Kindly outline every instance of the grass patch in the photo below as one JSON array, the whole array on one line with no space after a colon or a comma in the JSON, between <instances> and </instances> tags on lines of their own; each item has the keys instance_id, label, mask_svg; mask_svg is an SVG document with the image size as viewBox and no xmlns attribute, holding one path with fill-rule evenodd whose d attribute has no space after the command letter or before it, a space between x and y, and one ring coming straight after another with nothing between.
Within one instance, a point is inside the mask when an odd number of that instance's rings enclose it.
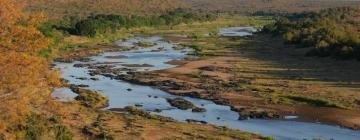
<instances>
[{"instance_id":1,"label":"grass patch","mask_svg":"<svg viewBox=\"0 0 360 140\"><path fill-rule=\"evenodd\" d=\"M75 99L79 101L82 105L95 109L99 109L107 107L109 103L109 101L108 97L105 96L100 93L86 89L79 88L74 86L71 86L71 90L79 95L75 98Z\"/></svg>"},{"instance_id":2,"label":"grass patch","mask_svg":"<svg viewBox=\"0 0 360 140\"><path fill-rule=\"evenodd\" d=\"M201 78L199 79L203 78L207 78L208 76L202 73L204 72L200 71L198 72L191 73L191 77L196 78Z\"/></svg>"},{"instance_id":3,"label":"grass patch","mask_svg":"<svg viewBox=\"0 0 360 140\"><path fill-rule=\"evenodd\" d=\"M348 109L350 108L346 106L336 102L321 98L311 97L304 96L298 95L283 95L286 93L281 93L278 91L274 91L274 93L270 94L258 94L260 97L265 98L267 102L275 104L285 104L289 105L296 104L305 104L320 107L330 107L344 109Z\"/></svg>"},{"instance_id":4,"label":"grass patch","mask_svg":"<svg viewBox=\"0 0 360 140\"><path fill-rule=\"evenodd\" d=\"M37 140L47 138L53 138L56 140L72 140L74 136L68 128L68 127L62 124L61 123L61 119L57 117L53 117L48 119L44 115L40 115L34 113L28 117L25 129L25 139L28 140Z\"/></svg>"},{"instance_id":5,"label":"grass patch","mask_svg":"<svg viewBox=\"0 0 360 140\"><path fill-rule=\"evenodd\" d=\"M186 48L188 46L182 45L177 45L172 48L175 50L182 50Z\"/></svg>"},{"instance_id":6,"label":"grass patch","mask_svg":"<svg viewBox=\"0 0 360 140\"><path fill-rule=\"evenodd\" d=\"M141 41L137 43L138 46L147 48L148 47L152 47L156 45L157 45L157 44L153 42Z\"/></svg>"},{"instance_id":7,"label":"grass patch","mask_svg":"<svg viewBox=\"0 0 360 140\"><path fill-rule=\"evenodd\" d=\"M71 132L66 126L62 125L58 125L54 127L55 135L56 140L72 140L74 136Z\"/></svg>"},{"instance_id":8,"label":"grass patch","mask_svg":"<svg viewBox=\"0 0 360 140\"><path fill-rule=\"evenodd\" d=\"M228 83L228 85L236 90L250 90L254 92L265 93L272 93L276 91L266 86L253 85L250 83L244 82L240 82L232 81Z\"/></svg>"},{"instance_id":9,"label":"grass patch","mask_svg":"<svg viewBox=\"0 0 360 140\"><path fill-rule=\"evenodd\" d=\"M347 107L345 107L345 106L338 103L336 103L332 101L324 99L311 97L299 96L294 96L291 95L287 96L281 96L287 99L289 99L296 102L306 103L306 104L322 107L332 107L336 108L347 109Z\"/></svg>"},{"instance_id":10,"label":"grass patch","mask_svg":"<svg viewBox=\"0 0 360 140\"><path fill-rule=\"evenodd\" d=\"M196 44L187 44L185 45L192 49L194 50L188 53L191 55L200 56L205 49L206 47L202 45Z\"/></svg>"}]
</instances>

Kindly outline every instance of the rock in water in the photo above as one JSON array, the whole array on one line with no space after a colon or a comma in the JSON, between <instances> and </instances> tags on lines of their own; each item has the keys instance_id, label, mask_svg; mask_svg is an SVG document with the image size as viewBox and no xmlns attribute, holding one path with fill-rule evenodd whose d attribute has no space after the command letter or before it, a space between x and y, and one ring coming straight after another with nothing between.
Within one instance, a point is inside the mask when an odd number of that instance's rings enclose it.
<instances>
[{"instance_id":1,"label":"rock in water","mask_svg":"<svg viewBox=\"0 0 360 140\"><path fill-rule=\"evenodd\" d=\"M195 105L194 105L190 102L184 99L180 98L170 99L168 97L167 101L170 105L178 108L179 109L184 110L191 109L195 108Z\"/></svg>"}]
</instances>

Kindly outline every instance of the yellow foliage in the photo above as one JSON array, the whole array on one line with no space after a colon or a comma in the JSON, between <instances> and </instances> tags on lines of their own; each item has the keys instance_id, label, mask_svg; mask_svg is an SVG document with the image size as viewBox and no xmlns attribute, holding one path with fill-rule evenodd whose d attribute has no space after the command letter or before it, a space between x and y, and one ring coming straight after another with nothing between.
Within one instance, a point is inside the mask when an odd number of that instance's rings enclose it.
<instances>
[{"instance_id":1,"label":"yellow foliage","mask_svg":"<svg viewBox=\"0 0 360 140\"><path fill-rule=\"evenodd\" d=\"M44 14L40 14L28 15L23 13L19 10L17 10L22 8L22 6L18 4L15 4L12 0L0 0L0 33L1 37L0 42L0 52L7 52L11 51L20 52L31 54L35 54L37 52L41 49L47 47L52 41L46 38L41 32L37 30L37 26L42 22L46 21L46 17Z\"/></svg>"},{"instance_id":2,"label":"yellow foliage","mask_svg":"<svg viewBox=\"0 0 360 140\"><path fill-rule=\"evenodd\" d=\"M35 14L29 15L22 12L22 6L16 3L12 0L0 0L0 103L0 127L0 131L6 127L16 127L24 125L26 118L31 112L35 112L37 107L47 105L52 99L50 97L51 86L59 86L59 72L50 71L48 62L43 58L37 56L39 50L48 46L51 42L51 40L45 37L37 28L39 24L47 20L45 14Z\"/></svg>"},{"instance_id":3,"label":"yellow foliage","mask_svg":"<svg viewBox=\"0 0 360 140\"><path fill-rule=\"evenodd\" d=\"M0 0L0 17L1 25L9 25L13 24L19 19L24 15L18 10L16 9L21 9L21 5L13 2L14 1L8 0Z\"/></svg>"}]
</instances>

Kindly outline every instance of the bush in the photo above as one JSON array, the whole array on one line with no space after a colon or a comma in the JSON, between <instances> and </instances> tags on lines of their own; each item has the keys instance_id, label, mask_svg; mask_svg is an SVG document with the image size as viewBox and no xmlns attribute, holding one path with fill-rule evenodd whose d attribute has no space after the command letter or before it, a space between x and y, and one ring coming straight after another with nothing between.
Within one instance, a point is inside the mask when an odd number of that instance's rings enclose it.
<instances>
[{"instance_id":1,"label":"bush","mask_svg":"<svg viewBox=\"0 0 360 140\"><path fill-rule=\"evenodd\" d=\"M55 133L55 136L56 140L72 140L74 136L66 126L62 125L57 125L57 127L56 125L54 129Z\"/></svg>"},{"instance_id":2,"label":"bush","mask_svg":"<svg viewBox=\"0 0 360 140\"><path fill-rule=\"evenodd\" d=\"M44 137L50 137L55 136L53 137L57 140L71 140L73 139L73 135L67 127L61 124L61 119L57 117L52 117L48 119L43 115L41 115L33 113L28 117L27 122L25 129L25 139L30 140L38 140L43 138Z\"/></svg>"},{"instance_id":3,"label":"bush","mask_svg":"<svg viewBox=\"0 0 360 140\"><path fill-rule=\"evenodd\" d=\"M43 136L45 131L46 131L46 127L44 123L45 122L41 116L36 114L33 114L29 116L27 120L27 125L25 131L25 138L28 140L38 140Z\"/></svg>"}]
</instances>

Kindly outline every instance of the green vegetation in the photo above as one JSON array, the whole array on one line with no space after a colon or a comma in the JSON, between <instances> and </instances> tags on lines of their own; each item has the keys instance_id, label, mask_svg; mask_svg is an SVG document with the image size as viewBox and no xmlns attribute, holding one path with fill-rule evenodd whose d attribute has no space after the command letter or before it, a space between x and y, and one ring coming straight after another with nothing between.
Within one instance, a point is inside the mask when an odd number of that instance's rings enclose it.
<instances>
[{"instance_id":1,"label":"green vegetation","mask_svg":"<svg viewBox=\"0 0 360 140\"><path fill-rule=\"evenodd\" d=\"M255 92L257 92L261 94L273 93L274 91L274 90L265 86L253 85L249 83L232 82L231 82L228 84L230 84L232 88L233 87L238 90L249 90Z\"/></svg>"},{"instance_id":2,"label":"green vegetation","mask_svg":"<svg viewBox=\"0 0 360 140\"><path fill-rule=\"evenodd\" d=\"M85 89L80 88L73 86L71 86L71 90L79 95L74 99L79 100L81 104L87 107L95 109L100 109L104 108L108 106L109 99L105 96L98 92Z\"/></svg>"},{"instance_id":3,"label":"green vegetation","mask_svg":"<svg viewBox=\"0 0 360 140\"><path fill-rule=\"evenodd\" d=\"M266 25L275 22L271 17L261 16L229 16L225 15L223 16L219 16L214 20L203 22L195 21L192 23L187 24L183 23L173 26L146 27L134 28L128 30L134 34L145 35L150 35L157 34L155 35L172 34L185 35L192 38L197 39L198 42L202 39L209 39L209 42L212 42L214 38L218 38L218 33L221 27L225 27L248 26L253 26L259 29Z\"/></svg>"},{"instance_id":4,"label":"green vegetation","mask_svg":"<svg viewBox=\"0 0 360 140\"><path fill-rule=\"evenodd\" d=\"M192 109L196 107L194 104L184 99L180 98L170 99L171 98L167 99L167 101L170 105L178 108L179 109L183 110Z\"/></svg>"},{"instance_id":5,"label":"green vegetation","mask_svg":"<svg viewBox=\"0 0 360 140\"><path fill-rule=\"evenodd\" d=\"M143 47L151 47L156 45L156 43L154 42L141 41L137 43L138 46Z\"/></svg>"},{"instance_id":6,"label":"green vegetation","mask_svg":"<svg viewBox=\"0 0 360 140\"><path fill-rule=\"evenodd\" d=\"M137 108L133 106L128 106L124 108L130 113L130 114L139 116L150 119L156 119L166 121L173 121L173 120L168 118L159 116L157 115L153 115L148 112L145 111Z\"/></svg>"},{"instance_id":7,"label":"green vegetation","mask_svg":"<svg viewBox=\"0 0 360 140\"><path fill-rule=\"evenodd\" d=\"M128 139L145 139L156 132L164 132L155 135L160 138L201 139L267 139L259 136L221 127L197 125L176 122L162 117L152 115L144 111L129 107L127 109L132 114L117 114L109 112L97 112L97 109L106 107L109 99L96 92L78 88L73 90L79 94L74 103L61 103L54 100L50 95L51 89L61 85L54 82L60 78L49 74L49 65L45 59L37 57L37 53L46 58L50 56L49 63L54 54L66 54L63 52L77 52L72 56L85 57L87 53L94 55L106 51L113 50L113 48L106 48L109 42L120 39L125 39L132 36L128 34L156 33L160 34L175 33L186 35L195 41L189 43L195 50L195 55L204 57L221 55L225 52L218 52L212 51L227 48L237 48L242 40L231 40L218 37L217 32L219 28L227 26L250 25L259 28L273 20L266 17L236 17L230 16L215 20L216 16L207 12L182 9L171 11L160 9L160 14L152 15L122 14L111 8L104 8L103 5L109 5L109 1L101 5L96 1L91 2L87 0L69 1L58 0L52 1L40 0L35 2L27 9L31 11L40 11L47 8L46 12L50 13L59 8L65 12L59 12L63 14L55 17L67 17L60 20L52 20L40 25L34 23L36 19L40 21L36 16L27 18L17 15L28 15L14 12L18 7L8 3L1 3L2 10L14 6L14 8L4 12L4 16L11 16L1 21L3 31L10 31L4 33L4 38L0 39L4 49L1 61L6 67L1 67L0 72L4 78L1 85L2 96L0 110L0 139L7 139L24 138L32 140L45 139L69 140L74 138L103 139L121 138ZM322 106L340 106L326 100L286 97L290 100ZM92 2L99 9L114 10L114 13L85 9L90 6ZM248 88L263 92L267 90L261 86L255 87L236 85L242 88ZM47 4L46 8L32 9L40 2ZM203 78L207 75L201 73L193 73L193 77ZM7 55L9 50L19 53L30 53L26 55L18 54ZM135 7L142 5L136 0L130 0ZM207 110L192 107L193 111L202 112ZM153 45L146 42L140 42L144 47ZM75 12L77 7L79 11L88 11L92 13ZM34 46L38 46L35 51L28 51ZM14 91L20 94L9 95ZM26 67L32 64L36 65L33 67ZM64 7L74 4L67 9ZM41 59L40 64L35 60ZM111 6L118 6L118 2ZM63 58L68 58L72 55L68 55ZM53 6L59 3L59 7ZM37 112L29 115L29 112ZM53 40L52 45L49 40ZM66 12L72 13L67 15ZM63 123L60 119L64 119Z\"/></svg>"},{"instance_id":8,"label":"green vegetation","mask_svg":"<svg viewBox=\"0 0 360 140\"><path fill-rule=\"evenodd\" d=\"M332 57L344 59L360 59L360 35L358 23L358 16L360 12L358 9L350 8L332 8L334 9L329 9L318 12L319 13L310 12L298 14L292 14L282 18L278 19L276 23L271 25L266 26L264 29L265 32L270 32L278 35L282 35L285 41L290 44L295 44L301 47L308 47L312 49L306 54L310 56Z\"/></svg>"},{"instance_id":9,"label":"green vegetation","mask_svg":"<svg viewBox=\"0 0 360 140\"><path fill-rule=\"evenodd\" d=\"M40 120L41 118L39 115L33 114L28 118L27 122L26 135L26 139L31 140L35 140L40 139L40 138L43 134L46 128L44 128L44 124L41 124L45 122L46 121Z\"/></svg>"},{"instance_id":10,"label":"green vegetation","mask_svg":"<svg viewBox=\"0 0 360 140\"><path fill-rule=\"evenodd\" d=\"M261 93L259 95L264 98L268 101L272 103L281 104L304 104L321 107L330 107L344 109L349 109L349 107L333 101L327 99L316 97L307 96L297 95L293 95L276 92L275 92L271 94L267 94Z\"/></svg>"},{"instance_id":11,"label":"green vegetation","mask_svg":"<svg viewBox=\"0 0 360 140\"><path fill-rule=\"evenodd\" d=\"M55 131L54 129L55 133L55 139L58 140L72 140L74 136L71 132L66 126L62 125L58 125L54 127Z\"/></svg>"},{"instance_id":12,"label":"green vegetation","mask_svg":"<svg viewBox=\"0 0 360 140\"><path fill-rule=\"evenodd\" d=\"M210 13L186 9L176 9L160 15L136 16L108 15L102 15L90 16L86 18L74 17L76 16L60 19L62 20L50 20L37 27L45 36L52 39L53 43L47 48L42 49L40 52L40 56L46 57L55 58L67 53L86 49L91 50L94 46L110 44L119 39L128 39L132 35L128 33L136 32L140 29L150 29L152 30L162 28L170 29L179 25L180 24L190 24L198 22L204 22L216 20L216 15Z\"/></svg>"},{"instance_id":13,"label":"green vegetation","mask_svg":"<svg viewBox=\"0 0 360 140\"><path fill-rule=\"evenodd\" d=\"M180 44L182 45L177 45L172 48L175 50L182 50L186 48L188 46L184 45Z\"/></svg>"},{"instance_id":14,"label":"green vegetation","mask_svg":"<svg viewBox=\"0 0 360 140\"><path fill-rule=\"evenodd\" d=\"M208 18L209 21L189 19L185 18L183 20L187 22L181 23L177 25L162 25L131 27L127 28L116 23L116 27L119 26L119 29L113 29L106 27L106 29L98 31L94 37L81 36L77 36L76 24L88 19L79 20L80 18L73 17L69 18L65 18L62 20L51 20L46 23L42 24L38 27L46 36L55 41L48 48L44 48L40 53L41 56L52 58L59 58L59 57L72 59L73 52L78 54L73 56L83 56L84 53L79 53L84 51L93 52L96 54L102 50L110 50L115 48L108 48L104 49L102 45L112 44L115 41L121 39L127 39L135 35L140 34L144 35L149 34L181 34L196 38L200 40L208 40L210 45L213 42L217 44L222 42L215 38L218 38L216 34L221 27L232 26L254 26L261 29L263 26L275 22L271 18L258 16L254 17L242 16L227 16L223 17L219 17L213 20ZM185 12L190 14L197 13L199 11L185 11L181 12L183 10L178 9L180 12L169 12L163 15L169 15L169 13L179 13L176 15L184 15ZM206 15L211 15L210 17L214 18L213 15L205 12L199 12L201 13L199 18L206 18ZM122 17L130 20L130 18L116 15L99 15L101 18L102 16L109 17ZM104 22L100 25L111 23L110 19L102 20ZM95 33L96 29L89 29L89 34ZM142 16L140 17L148 19L155 16ZM213 34L210 38L206 36L209 32ZM206 48L210 48L214 49L215 47L206 45ZM193 44L196 45L196 42L192 43L186 44L183 45L189 45ZM203 58L206 58L209 54L204 54ZM174 18L176 16L169 16ZM104 27L103 25L98 27ZM115 24L113 24L115 28Z\"/></svg>"},{"instance_id":15,"label":"green vegetation","mask_svg":"<svg viewBox=\"0 0 360 140\"><path fill-rule=\"evenodd\" d=\"M208 76L203 74L203 71L197 71L199 72L195 72L191 73L191 77L196 78L201 78L199 79L204 78L208 77Z\"/></svg>"},{"instance_id":16,"label":"green vegetation","mask_svg":"<svg viewBox=\"0 0 360 140\"><path fill-rule=\"evenodd\" d=\"M194 112L205 112L208 111L204 108L201 108L196 106L192 103L191 102L181 98L177 98L173 99L168 98L167 100L166 98L167 101L170 105L182 110L186 110L191 109L193 113Z\"/></svg>"},{"instance_id":17,"label":"green vegetation","mask_svg":"<svg viewBox=\"0 0 360 140\"><path fill-rule=\"evenodd\" d=\"M133 16L111 15L102 15L90 16L85 19L80 20L76 21L76 19L69 19L69 22L67 23L64 22L58 26L56 28L72 34L82 35L94 37L94 36L103 34L108 33L113 33L117 31L122 28L126 28L143 27L147 26L151 27L156 26L172 26L177 25L181 23L191 23L195 21L209 21L213 20L217 17L212 14L206 12L196 11L189 9L176 9L165 14L158 16Z\"/></svg>"},{"instance_id":18,"label":"green vegetation","mask_svg":"<svg viewBox=\"0 0 360 140\"><path fill-rule=\"evenodd\" d=\"M67 127L67 126L61 124L61 120L57 119L53 119L57 117L53 117L48 119L41 115L32 113L34 114L29 116L27 120L27 124L25 128L25 139L30 140L36 140L43 139L47 137L52 137L56 140L72 140L74 136L71 132Z\"/></svg>"},{"instance_id":19,"label":"green vegetation","mask_svg":"<svg viewBox=\"0 0 360 140\"><path fill-rule=\"evenodd\" d=\"M324 99L311 97L301 96L283 96L283 97L294 101L308 104L321 107L332 107L346 109L346 107L340 104L332 102L332 101Z\"/></svg>"}]
</instances>

